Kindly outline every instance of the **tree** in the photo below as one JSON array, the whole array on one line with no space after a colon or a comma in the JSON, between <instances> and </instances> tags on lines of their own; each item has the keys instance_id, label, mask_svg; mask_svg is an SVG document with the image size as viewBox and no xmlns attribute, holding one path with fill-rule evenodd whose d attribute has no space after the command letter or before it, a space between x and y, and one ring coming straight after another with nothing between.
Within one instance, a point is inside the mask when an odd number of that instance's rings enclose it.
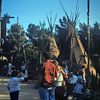
<instances>
[{"instance_id":1,"label":"tree","mask_svg":"<svg viewBox=\"0 0 100 100\"><path fill-rule=\"evenodd\" d=\"M31 41L38 38L40 31L40 27L33 24L29 24L28 27L26 35L28 36Z\"/></svg>"},{"instance_id":2,"label":"tree","mask_svg":"<svg viewBox=\"0 0 100 100\"><path fill-rule=\"evenodd\" d=\"M92 33L92 49L94 50L91 50L95 53L98 53L99 55L100 51L100 45L99 47L100 41L100 26L98 22L95 22L94 24L94 28L93 26L91 33Z\"/></svg>"},{"instance_id":3,"label":"tree","mask_svg":"<svg viewBox=\"0 0 100 100\"><path fill-rule=\"evenodd\" d=\"M3 47L3 52L6 57L11 61L12 58L13 62L13 64L15 60L15 64L17 60L18 62L17 64L21 62L23 58L24 61L23 47L25 45L26 37L24 29L18 24L13 24L15 25L11 25L11 29L8 30L8 35L5 37L4 42L5 40ZM17 59L16 61L15 58ZM19 59L16 58L21 58Z\"/></svg>"},{"instance_id":4,"label":"tree","mask_svg":"<svg viewBox=\"0 0 100 100\"><path fill-rule=\"evenodd\" d=\"M31 57L29 58L35 59L33 60L39 59L41 54L40 53L46 52L44 51L46 47L47 48L48 41L47 43L44 38L45 38L45 35L46 37L49 33L48 29L45 28L45 22L41 23L40 21L40 25L37 25L37 26L33 24L29 24L27 31L27 33L26 34L29 39L28 43L29 42L31 45L31 47L35 49L32 51L36 53L32 53L35 55L32 55L34 56L30 55ZM35 57L37 58L32 58Z\"/></svg>"},{"instance_id":5,"label":"tree","mask_svg":"<svg viewBox=\"0 0 100 100\"><path fill-rule=\"evenodd\" d=\"M81 22L79 26L80 28L80 29L78 33L80 34L78 34L83 45L86 51L87 51L88 45L87 46L88 40L87 34L88 35L87 31L88 33L87 29L88 31L87 26L84 22L83 25Z\"/></svg>"}]
</instances>

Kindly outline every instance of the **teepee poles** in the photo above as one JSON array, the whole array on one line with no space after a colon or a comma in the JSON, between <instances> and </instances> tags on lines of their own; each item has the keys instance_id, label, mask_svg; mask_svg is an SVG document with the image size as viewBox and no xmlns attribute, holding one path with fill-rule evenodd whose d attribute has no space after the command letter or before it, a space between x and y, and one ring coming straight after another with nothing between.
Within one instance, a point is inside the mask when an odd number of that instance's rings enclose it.
<instances>
[{"instance_id":1,"label":"teepee poles","mask_svg":"<svg viewBox=\"0 0 100 100\"><path fill-rule=\"evenodd\" d=\"M49 18L47 14L46 14L49 26L50 32L51 32L51 36L53 36L53 30L55 26L55 22L57 18L57 13L55 16L54 22L52 22L52 11L51 13L51 17Z\"/></svg>"},{"instance_id":2,"label":"teepee poles","mask_svg":"<svg viewBox=\"0 0 100 100\"><path fill-rule=\"evenodd\" d=\"M62 0L59 0L60 3L66 16L69 22L69 17L66 11L65 10L65 9L61 1Z\"/></svg>"}]
</instances>

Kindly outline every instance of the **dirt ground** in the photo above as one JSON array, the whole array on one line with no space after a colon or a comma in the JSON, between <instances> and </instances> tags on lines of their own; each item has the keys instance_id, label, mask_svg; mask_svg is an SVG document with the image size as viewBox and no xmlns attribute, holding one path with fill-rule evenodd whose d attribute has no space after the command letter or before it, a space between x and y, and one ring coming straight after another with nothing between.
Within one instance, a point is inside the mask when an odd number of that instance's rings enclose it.
<instances>
[{"instance_id":1,"label":"dirt ground","mask_svg":"<svg viewBox=\"0 0 100 100\"><path fill-rule=\"evenodd\" d=\"M38 94L38 89L36 89L36 82L30 81L30 80L27 82L21 82L21 89L19 95L20 93L19 98L19 100L40 100L39 93ZM9 92L6 86L7 83L9 79L8 77L0 77L0 100L10 100ZM98 96L96 96L95 99L92 100L100 100L100 95ZM73 97L69 97L69 100L73 99L71 98Z\"/></svg>"},{"instance_id":2,"label":"dirt ground","mask_svg":"<svg viewBox=\"0 0 100 100\"><path fill-rule=\"evenodd\" d=\"M38 92L38 89L34 88L36 87L36 82L28 81L30 82L21 82L21 88L19 98L19 100L40 100ZM0 77L0 100L10 100L9 92L6 86L7 82L8 82L9 78L5 77Z\"/></svg>"}]
</instances>

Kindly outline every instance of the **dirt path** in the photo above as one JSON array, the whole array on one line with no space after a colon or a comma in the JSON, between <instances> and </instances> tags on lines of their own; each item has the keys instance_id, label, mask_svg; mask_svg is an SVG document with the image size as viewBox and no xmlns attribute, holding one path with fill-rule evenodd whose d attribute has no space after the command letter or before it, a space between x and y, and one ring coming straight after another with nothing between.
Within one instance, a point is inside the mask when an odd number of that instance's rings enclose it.
<instances>
[{"instance_id":1,"label":"dirt path","mask_svg":"<svg viewBox=\"0 0 100 100\"><path fill-rule=\"evenodd\" d=\"M36 84L37 83L32 84L34 83L30 81L28 82L22 82L21 84L21 88L19 98L19 100L40 100L38 92L38 89L35 88ZM9 93L8 89L6 87L6 83L7 83L9 79L6 77L7 78L0 77L0 100L10 100Z\"/></svg>"}]
</instances>

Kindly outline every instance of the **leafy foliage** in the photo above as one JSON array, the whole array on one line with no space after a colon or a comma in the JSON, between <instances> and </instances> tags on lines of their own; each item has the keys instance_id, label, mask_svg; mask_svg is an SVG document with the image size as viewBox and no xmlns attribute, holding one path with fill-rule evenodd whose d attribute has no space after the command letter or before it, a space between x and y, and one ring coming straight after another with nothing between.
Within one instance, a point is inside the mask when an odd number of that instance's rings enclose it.
<instances>
[{"instance_id":1,"label":"leafy foliage","mask_svg":"<svg viewBox=\"0 0 100 100\"><path fill-rule=\"evenodd\" d=\"M100 54L100 45L99 47L100 41L100 26L98 22L96 22L95 21L94 26L91 31L92 35L92 45L91 43L92 47L93 51L92 49L93 53L95 53Z\"/></svg>"},{"instance_id":2,"label":"leafy foliage","mask_svg":"<svg viewBox=\"0 0 100 100\"><path fill-rule=\"evenodd\" d=\"M5 41L3 47L3 51L4 55L8 58L9 61L16 61L13 59L18 58L19 58L19 57L23 59L25 59L23 57L25 56L21 56L24 54L21 54L22 50L22 46L26 45L25 44L26 39L25 32L21 26L17 24L15 24L10 27L12 28L8 30L8 34L4 40Z\"/></svg>"},{"instance_id":3,"label":"leafy foliage","mask_svg":"<svg viewBox=\"0 0 100 100\"><path fill-rule=\"evenodd\" d=\"M51 36L50 30L45 27L46 26L45 22L41 23L40 21L39 25L31 24L30 23L27 29L27 32L25 32L23 28L18 24L16 24L12 25L10 29L8 30L8 34L5 38L4 41L5 41L3 45L2 44L3 51L2 51L4 56L6 56L10 61L13 60L13 62L16 66L16 63L20 65L22 60L28 60L32 62L33 61L40 60L40 55L48 49L48 46L49 44L46 39L47 36ZM56 25L56 32L55 36L57 44L59 45L59 48L61 51L63 47L64 49L64 41L66 40L65 36L67 32L66 27L67 29L67 24L65 24L69 21L65 18L67 17L62 17L64 18L59 20L60 25ZM91 26L91 48L92 54L100 54L100 45L99 47L100 41L100 26L98 22L96 22L92 28ZM87 25L84 23L80 23L80 31L79 29L78 34L80 38L85 49L87 50Z\"/></svg>"}]
</instances>

